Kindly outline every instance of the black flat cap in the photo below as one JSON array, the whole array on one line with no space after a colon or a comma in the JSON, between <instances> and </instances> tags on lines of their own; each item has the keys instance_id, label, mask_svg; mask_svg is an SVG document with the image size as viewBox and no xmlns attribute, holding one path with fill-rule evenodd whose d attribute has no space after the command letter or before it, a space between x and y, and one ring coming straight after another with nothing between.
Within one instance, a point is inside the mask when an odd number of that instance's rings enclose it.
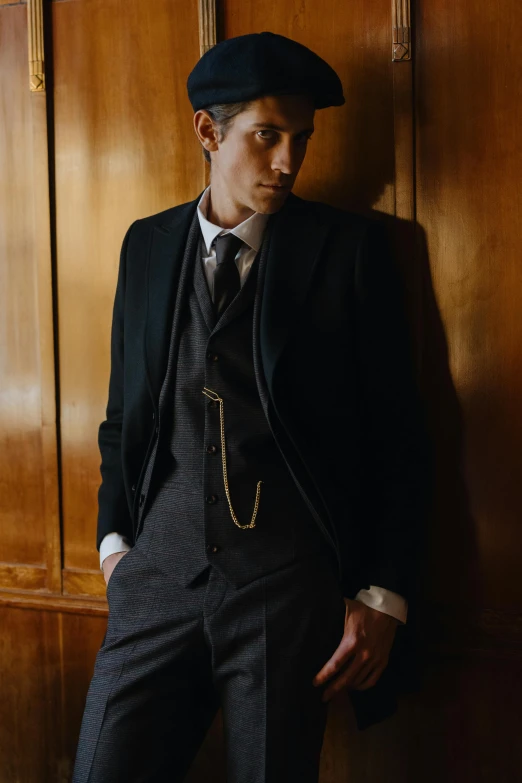
<instances>
[{"instance_id":1,"label":"black flat cap","mask_svg":"<svg viewBox=\"0 0 522 783\"><path fill-rule=\"evenodd\" d=\"M307 47L287 37L270 32L263 32L239 36L219 42L204 54L193 69L187 80L188 95L194 111L216 104L248 101L267 95L296 94L310 94L313 98L316 109L343 105L345 101L341 82L336 72L328 63Z\"/></svg>"}]
</instances>

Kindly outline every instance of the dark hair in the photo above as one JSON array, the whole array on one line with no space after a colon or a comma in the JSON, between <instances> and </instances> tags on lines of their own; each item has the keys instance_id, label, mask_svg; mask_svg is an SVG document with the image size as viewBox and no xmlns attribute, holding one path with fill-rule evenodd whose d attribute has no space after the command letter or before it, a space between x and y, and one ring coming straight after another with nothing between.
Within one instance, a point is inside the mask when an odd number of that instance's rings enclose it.
<instances>
[{"instance_id":1,"label":"dark hair","mask_svg":"<svg viewBox=\"0 0 522 783\"><path fill-rule=\"evenodd\" d=\"M216 104L203 108L208 113L217 129L218 135L218 141L223 141L233 118L248 108L253 101L245 101L241 102L222 104ZM210 164L211 158L209 151L203 147L202 149L205 160Z\"/></svg>"}]
</instances>

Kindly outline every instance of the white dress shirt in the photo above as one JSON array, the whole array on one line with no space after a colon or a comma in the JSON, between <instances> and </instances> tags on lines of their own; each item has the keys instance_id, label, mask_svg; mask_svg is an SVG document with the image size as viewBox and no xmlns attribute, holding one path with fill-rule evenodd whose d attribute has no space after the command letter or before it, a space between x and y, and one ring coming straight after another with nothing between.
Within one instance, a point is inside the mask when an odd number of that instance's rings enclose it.
<instances>
[{"instance_id":1,"label":"white dress shirt","mask_svg":"<svg viewBox=\"0 0 522 783\"><path fill-rule=\"evenodd\" d=\"M232 229L223 229L207 220L209 202L210 186L204 192L198 204L197 211L202 233L199 249L199 256L202 261L211 297L213 297L213 274L217 262L215 248L211 243L220 234L232 233L242 239L245 244L240 247L235 259L240 276L240 286L244 284L253 262L261 245L263 234L269 215L255 213ZM407 613L407 600L397 593L371 584L369 588L361 590L356 594L356 599L371 607L394 617L402 623L406 623ZM100 546L100 566L102 568L103 560L111 554L128 551L131 546L125 537L115 532L105 535Z\"/></svg>"}]
</instances>

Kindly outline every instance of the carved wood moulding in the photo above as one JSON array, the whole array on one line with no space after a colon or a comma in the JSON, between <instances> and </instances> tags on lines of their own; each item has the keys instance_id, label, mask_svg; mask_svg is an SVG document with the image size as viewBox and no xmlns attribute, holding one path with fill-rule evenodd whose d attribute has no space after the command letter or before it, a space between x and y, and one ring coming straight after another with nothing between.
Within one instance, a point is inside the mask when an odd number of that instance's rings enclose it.
<instances>
[{"instance_id":1,"label":"carved wood moulding","mask_svg":"<svg viewBox=\"0 0 522 783\"><path fill-rule=\"evenodd\" d=\"M44 48L43 7L43 0L28 0L27 5L28 33L28 52L29 66L30 88L32 92L45 92Z\"/></svg>"},{"instance_id":2,"label":"carved wood moulding","mask_svg":"<svg viewBox=\"0 0 522 783\"><path fill-rule=\"evenodd\" d=\"M200 58L211 48L216 44L216 0L198 0L199 35L200 51Z\"/></svg>"},{"instance_id":3,"label":"carved wood moulding","mask_svg":"<svg viewBox=\"0 0 522 783\"><path fill-rule=\"evenodd\" d=\"M407 61L411 60L411 31L410 8L410 0L392 0L392 60L395 62Z\"/></svg>"}]
</instances>

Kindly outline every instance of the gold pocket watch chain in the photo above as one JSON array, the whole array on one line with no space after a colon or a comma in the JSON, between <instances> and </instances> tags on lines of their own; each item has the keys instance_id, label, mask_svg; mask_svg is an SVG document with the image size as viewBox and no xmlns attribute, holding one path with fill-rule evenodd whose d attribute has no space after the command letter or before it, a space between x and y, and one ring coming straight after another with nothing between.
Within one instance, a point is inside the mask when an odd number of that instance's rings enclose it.
<instances>
[{"instance_id":1,"label":"gold pocket watch chain","mask_svg":"<svg viewBox=\"0 0 522 783\"><path fill-rule=\"evenodd\" d=\"M228 502L231 515L234 522L241 529L255 528L255 521L258 510L260 494L261 480L257 482L255 503L252 518L249 524L241 525L236 516L232 507L228 483L226 462L225 439L223 403L223 399L215 392L205 387L203 393L213 401L219 402L220 410L220 420L221 440L222 456L223 476L226 495Z\"/></svg>"}]
</instances>

